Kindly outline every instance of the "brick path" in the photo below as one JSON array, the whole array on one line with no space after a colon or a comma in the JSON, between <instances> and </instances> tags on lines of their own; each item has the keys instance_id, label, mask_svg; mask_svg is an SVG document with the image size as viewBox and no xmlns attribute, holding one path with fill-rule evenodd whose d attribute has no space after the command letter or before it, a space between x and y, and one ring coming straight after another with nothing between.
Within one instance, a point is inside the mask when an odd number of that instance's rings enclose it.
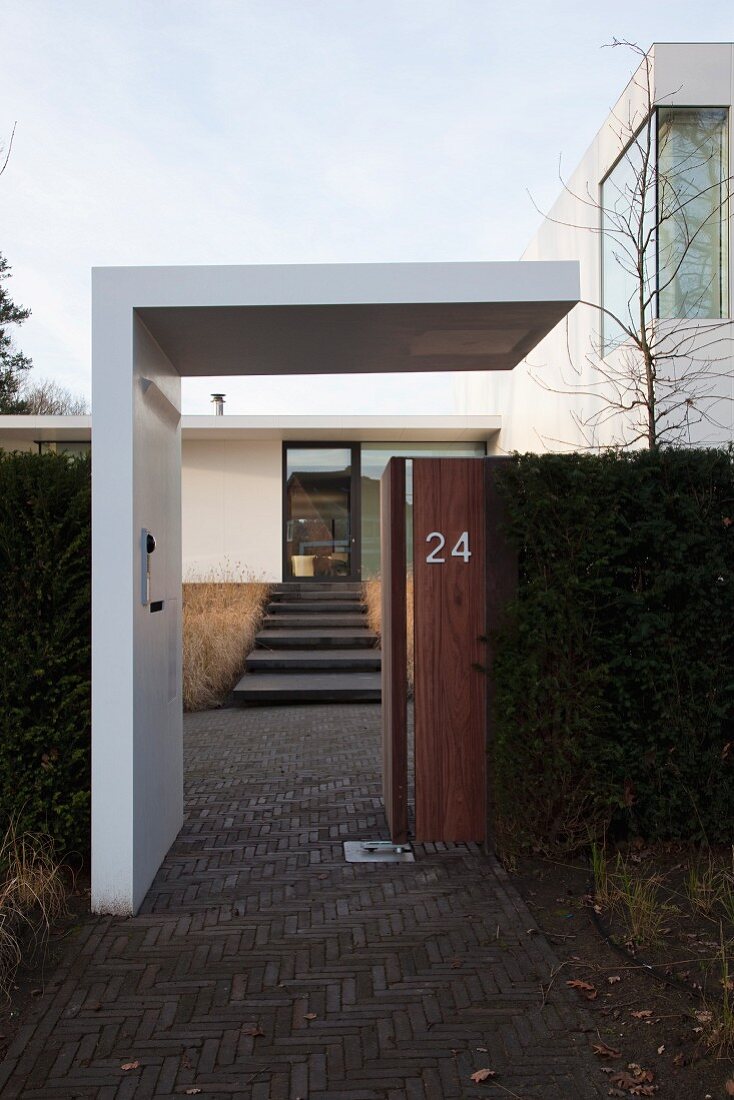
<instances>
[{"instance_id":1,"label":"brick path","mask_svg":"<svg viewBox=\"0 0 734 1100\"><path fill-rule=\"evenodd\" d=\"M0 1068L1 1097L119 1100L190 1095L278 1100L407 1100L477 1097L565 1100L606 1095L602 1076L589 1053L588 1021L559 978L542 1006L541 986L557 961L543 937L527 935L534 922L501 871L474 846L417 846L415 864L354 865L343 861L342 840L385 836L377 767L379 707L355 705L206 712L186 718L186 823L136 919L91 919L82 929ZM496 1083L473 1084L469 1074L486 1066L497 1071Z\"/></svg>"}]
</instances>

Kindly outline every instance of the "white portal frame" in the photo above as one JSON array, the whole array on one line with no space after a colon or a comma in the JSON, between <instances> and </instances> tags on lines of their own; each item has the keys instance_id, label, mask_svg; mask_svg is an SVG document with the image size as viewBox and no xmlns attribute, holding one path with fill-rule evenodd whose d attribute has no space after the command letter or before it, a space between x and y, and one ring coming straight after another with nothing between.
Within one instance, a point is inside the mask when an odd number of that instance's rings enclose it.
<instances>
[{"instance_id":1,"label":"white portal frame","mask_svg":"<svg viewBox=\"0 0 734 1100\"><path fill-rule=\"evenodd\" d=\"M92 909L122 915L135 913L183 822L181 635L180 378L186 375L306 374L512 368L578 302L579 274L576 262L541 263L387 264L154 268L98 268L93 271L93 349L92 808ZM142 541L146 530L156 535L157 548L148 560ZM155 612L145 600L145 563L150 562L150 601L163 607Z\"/></svg>"}]
</instances>

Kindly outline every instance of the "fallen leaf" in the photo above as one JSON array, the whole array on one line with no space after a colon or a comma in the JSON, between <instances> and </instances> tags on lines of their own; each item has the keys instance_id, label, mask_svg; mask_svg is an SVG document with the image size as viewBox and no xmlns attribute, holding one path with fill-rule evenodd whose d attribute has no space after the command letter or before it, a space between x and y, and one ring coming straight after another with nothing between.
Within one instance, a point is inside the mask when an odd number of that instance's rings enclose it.
<instances>
[{"instance_id":1,"label":"fallen leaf","mask_svg":"<svg viewBox=\"0 0 734 1100\"><path fill-rule=\"evenodd\" d=\"M304 1019L309 1020L309 1021L317 1019L317 1014L312 1012L304 1014Z\"/></svg>"},{"instance_id":2,"label":"fallen leaf","mask_svg":"<svg viewBox=\"0 0 734 1100\"><path fill-rule=\"evenodd\" d=\"M712 1012L707 1010L695 1011L695 1017L699 1023L703 1024L711 1022L712 1018Z\"/></svg>"},{"instance_id":3,"label":"fallen leaf","mask_svg":"<svg viewBox=\"0 0 734 1100\"><path fill-rule=\"evenodd\" d=\"M471 1074L471 1080L476 1083L480 1083L496 1075L496 1072L488 1068L482 1068Z\"/></svg>"},{"instance_id":4,"label":"fallen leaf","mask_svg":"<svg viewBox=\"0 0 734 1100\"><path fill-rule=\"evenodd\" d=\"M618 975L611 975L613 976L608 976L607 980L610 985L618 983L621 981L621 977Z\"/></svg>"},{"instance_id":5,"label":"fallen leaf","mask_svg":"<svg viewBox=\"0 0 734 1100\"><path fill-rule=\"evenodd\" d=\"M644 1019L648 1018L652 1016L652 1010L638 1010L630 1012L633 1018L640 1019Z\"/></svg>"},{"instance_id":6,"label":"fallen leaf","mask_svg":"<svg viewBox=\"0 0 734 1100\"><path fill-rule=\"evenodd\" d=\"M728 1079L725 1083L725 1089L728 1096L734 1096L734 1079Z\"/></svg>"},{"instance_id":7,"label":"fallen leaf","mask_svg":"<svg viewBox=\"0 0 734 1100\"><path fill-rule=\"evenodd\" d=\"M122 1064L120 1068L124 1071L130 1071L139 1068L140 1063L137 1060L132 1062Z\"/></svg>"},{"instance_id":8,"label":"fallen leaf","mask_svg":"<svg viewBox=\"0 0 734 1100\"><path fill-rule=\"evenodd\" d=\"M600 1040L599 1043L595 1043L592 1048L594 1055L604 1058L614 1058L621 1057L621 1052Z\"/></svg>"},{"instance_id":9,"label":"fallen leaf","mask_svg":"<svg viewBox=\"0 0 734 1100\"><path fill-rule=\"evenodd\" d=\"M594 1000L598 996L598 992L593 984L577 979L567 980L566 985L571 988L576 989L586 1000Z\"/></svg>"},{"instance_id":10,"label":"fallen leaf","mask_svg":"<svg viewBox=\"0 0 734 1100\"><path fill-rule=\"evenodd\" d=\"M253 1037L265 1037L265 1033L259 1026L257 1027L242 1028L242 1034Z\"/></svg>"},{"instance_id":11,"label":"fallen leaf","mask_svg":"<svg viewBox=\"0 0 734 1100\"><path fill-rule=\"evenodd\" d=\"M664 1053L665 1049L665 1046L666 1045L662 1044L657 1048L657 1052L659 1056L660 1055Z\"/></svg>"},{"instance_id":12,"label":"fallen leaf","mask_svg":"<svg viewBox=\"0 0 734 1100\"><path fill-rule=\"evenodd\" d=\"M200 1094L202 1090L199 1088L195 1087L193 1088L189 1088L185 1090L185 1095L196 1095Z\"/></svg>"},{"instance_id":13,"label":"fallen leaf","mask_svg":"<svg viewBox=\"0 0 734 1100\"><path fill-rule=\"evenodd\" d=\"M673 1064L677 1067L682 1067L684 1064L684 1056L682 1052L680 1052L674 1056L673 1060Z\"/></svg>"},{"instance_id":14,"label":"fallen leaf","mask_svg":"<svg viewBox=\"0 0 734 1100\"><path fill-rule=\"evenodd\" d=\"M628 1063L628 1071L622 1071L609 1079L612 1084L626 1090L632 1096L652 1097L657 1090L658 1086L653 1084L654 1076L650 1070L645 1069L634 1063Z\"/></svg>"}]
</instances>

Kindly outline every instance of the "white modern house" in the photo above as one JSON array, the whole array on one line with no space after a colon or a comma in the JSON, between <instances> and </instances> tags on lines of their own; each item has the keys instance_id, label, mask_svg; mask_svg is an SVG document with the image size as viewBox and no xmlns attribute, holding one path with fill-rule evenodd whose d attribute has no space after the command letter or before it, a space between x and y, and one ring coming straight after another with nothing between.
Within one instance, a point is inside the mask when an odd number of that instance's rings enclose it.
<instances>
[{"instance_id":1,"label":"white modern house","mask_svg":"<svg viewBox=\"0 0 734 1100\"><path fill-rule=\"evenodd\" d=\"M402 369L456 369L455 412L438 417L183 417L181 436L183 575L192 578L217 570L244 570L268 580L315 577L354 580L379 571L377 489L380 474L390 455L472 455L585 448L639 442L640 408L633 405L645 380L638 376L639 358L614 317L639 330L638 282L629 271L637 259L619 228L626 223L649 234L644 254L645 320L653 341L669 341L670 357L659 356L657 394L661 429L674 426L674 442L691 445L722 444L734 439L734 327L731 322L730 290L734 280L734 255L730 247L734 153L730 129L734 82L734 43L656 44L651 47L522 257L523 261L575 261L580 265L580 304L541 338L537 328L521 347L518 327L494 332L492 362L473 321L451 320L452 332L424 329L414 340ZM0 448L89 446L90 418L0 418ZM346 329L336 336L331 353L347 370L355 355L345 348ZM249 342L256 355L269 332L264 326ZM368 355L388 354L376 331ZM651 165L644 179L641 163L649 139Z\"/></svg>"},{"instance_id":2,"label":"white modern house","mask_svg":"<svg viewBox=\"0 0 734 1100\"><path fill-rule=\"evenodd\" d=\"M188 580L221 573L242 578L247 574L273 582L290 579L357 580L379 573L379 478L392 455L473 457L487 454L500 429L499 417L466 415L362 417L247 417L214 415L181 418L181 480L183 577ZM90 449L92 433L92 417L19 417L0 417L0 449L77 452Z\"/></svg>"},{"instance_id":3,"label":"white modern house","mask_svg":"<svg viewBox=\"0 0 734 1100\"><path fill-rule=\"evenodd\" d=\"M523 261L573 259L580 263L580 304L507 376L482 372L462 375L455 386L458 412L489 412L502 418L495 445L500 452L560 450L634 443L639 437L639 407L632 404L644 386L638 360L616 319L640 331L639 289L645 290L645 327L659 350L657 396L663 437L682 445L722 445L734 439L734 329L731 322L731 289L734 279L734 259L730 245L733 208L731 192L734 169L731 112L734 95L734 43L655 43L628 84L525 251ZM638 253L630 239L640 229L645 248ZM639 259L643 271L639 280L630 272Z\"/></svg>"},{"instance_id":4,"label":"white modern house","mask_svg":"<svg viewBox=\"0 0 734 1100\"><path fill-rule=\"evenodd\" d=\"M93 905L98 911L135 912L182 820L180 641L181 579L239 566L267 579L358 579L379 569L377 503L379 476L390 455L476 455L614 444L636 432L636 407L604 416L610 400L605 364L620 364L629 353L623 332L607 323L629 310L635 294L619 266L619 238L606 232L634 201L635 157L649 117L654 163L679 183L678 204L646 252L644 280L650 291L644 322L655 332L684 334L668 358L679 378L691 362L707 415L684 421L685 443L722 443L733 439L730 216L726 182L732 174L730 123L734 84L734 45L658 45L630 83L520 263L97 269L93 278L93 433L89 418L0 417L0 448L79 448L93 444ZM407 372L428 370L457 371L457 413L446 417L306 418L180 417L181 376ZM657 210L647 192L643 198L645 227ZM157 549L147 553L147 534L155 534ZM653 113L646 109L649 78Z\"/></svg>"}]
</instances>

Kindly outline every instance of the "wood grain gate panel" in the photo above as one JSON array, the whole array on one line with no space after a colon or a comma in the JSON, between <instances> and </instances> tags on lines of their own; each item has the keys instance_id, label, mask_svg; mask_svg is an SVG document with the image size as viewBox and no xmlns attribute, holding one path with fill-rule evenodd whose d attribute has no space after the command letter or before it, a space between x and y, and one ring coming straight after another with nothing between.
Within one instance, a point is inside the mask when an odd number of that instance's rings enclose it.
<instances>
[{"instance_id":1,"label":"wood grain gate panel","mask_svg":"<svg viewBox=\"0 0 734 1100\"><path fill-rule=\"evenodd\" d=\"M391 458L381 477L380 497L382 602L382 664L383 799L391 838L395 843L406 842L408 834L407 722L407 639L406 616L406 525L405 521L406 461L400 458Z\"/></svg>"},{"instance_id":2,"label":"wood grain gate panel","mask_svg":"<svg viewBox=\"0 0 734 1100\"><path fill-rule=\"evenodd\" d=\"M486 825L486 615L484 460L474 459L414 459L413 464L414 597L415 637L415 747L416 839L426 841L484 841Z\"/></svg>"}]
</instances>

